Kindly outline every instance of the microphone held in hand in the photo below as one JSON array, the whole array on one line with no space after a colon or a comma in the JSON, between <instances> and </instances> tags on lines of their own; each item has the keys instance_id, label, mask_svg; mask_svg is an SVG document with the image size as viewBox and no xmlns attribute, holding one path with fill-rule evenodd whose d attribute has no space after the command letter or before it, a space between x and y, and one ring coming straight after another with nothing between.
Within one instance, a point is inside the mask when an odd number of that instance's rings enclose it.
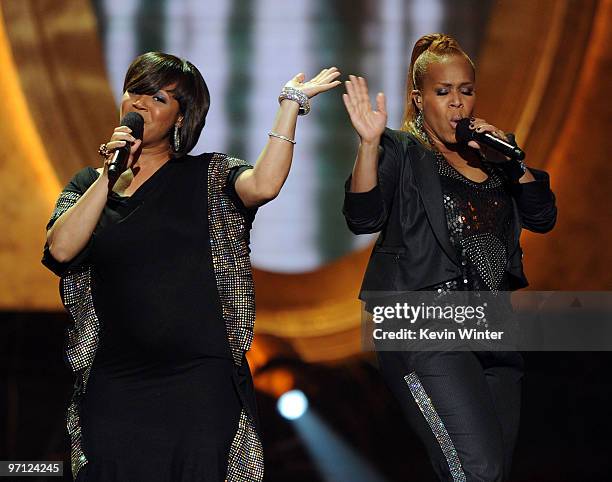
<instances>
[{"instance_id":1,"label":"microphone held in hand","mask_svg":"<svg viewBox=\"0 0 612 482\"><path fill-rule=\"evenodd\" d=\"M131 145L128 141L126 145L116 150L109 164L108 173L109 180L114 183L127 168L127 164L130 153ZM144 120L142 116L135 112L129 112L122 118L120 125L129 127L131 130L131 135L136 139L142 139L144 127Z\"/></svg>"},{"instance_id":2,"label":"microphone held in hand","mask_svg":"<svg viewBox=\"0 0 612 482\"><path fill-rule=\"evenodd\" d=\"M467 143L472 140L485 145L501 153L506 156L516 160L523 160L525 157L525 153L517 146L495 136L489 132L478 132L469 128L470 120L469 118L463 118L457 122L456 131L456 138L459 143Z\"/></svg>"}]
</instances>

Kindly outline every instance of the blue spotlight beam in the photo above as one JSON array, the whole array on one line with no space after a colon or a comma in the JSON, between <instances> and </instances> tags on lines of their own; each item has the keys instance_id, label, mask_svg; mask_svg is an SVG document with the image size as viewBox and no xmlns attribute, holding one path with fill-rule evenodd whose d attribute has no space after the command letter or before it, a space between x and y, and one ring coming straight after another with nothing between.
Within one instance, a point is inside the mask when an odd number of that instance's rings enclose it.
<instances>
[{"instance_id":1,"label":"blue spotlight beam","mask_svg":"<svg viewBox=\"0 0 612 482\"><path fill-rule=\"evenodd\" d=\"M308 451L317 465L321 474L326 482L390 482L383 476L340 437L310 408L301 417L291 421L302 439Z\"/></svg>"}]
</instances>

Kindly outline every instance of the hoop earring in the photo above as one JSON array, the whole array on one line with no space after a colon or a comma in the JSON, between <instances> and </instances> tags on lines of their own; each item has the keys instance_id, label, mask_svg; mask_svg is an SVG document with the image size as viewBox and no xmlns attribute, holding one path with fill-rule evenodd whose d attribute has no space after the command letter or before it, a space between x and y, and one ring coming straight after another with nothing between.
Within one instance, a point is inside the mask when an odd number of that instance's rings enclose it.
<instances>
[{"instance_id":1,"label":"hoop earring","mask_svg":"<svg viewBox=\"0 0 612 482\"><path fill-rule=\"evenodd\" d=\"M179 152L180 150L180 129L178 123L175 123L174 127L173 140L173 148L175 152Z\"/></svg>"}]
</instances>

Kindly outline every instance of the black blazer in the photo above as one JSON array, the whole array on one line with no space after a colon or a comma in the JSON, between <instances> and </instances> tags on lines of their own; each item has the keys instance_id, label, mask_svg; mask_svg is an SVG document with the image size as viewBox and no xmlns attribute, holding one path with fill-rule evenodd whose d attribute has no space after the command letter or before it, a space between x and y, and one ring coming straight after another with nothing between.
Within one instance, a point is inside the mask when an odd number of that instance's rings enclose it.
<instances>
[{"instance_id":1,"label":"black blazer","mask_svg":"<svg viewBox=\"0 0 612 482\"><path fill-rule=\"evenodd\" d=\"M366 291L409 291L422 289L460 276L459 263L455 249L451 245L443 206L441 185L434 155L411 135L405 132L386 129L381 139L378 169L378 185L368 192L360 193L349 193L351 178L346 181L343 213L350 230L356 234L372 233L381 231L370 258L361 289L360 298L364 300ZM506 267L512 290L525 287L528 283L523 271L522 254L519 239L522 227L534 232L545 233L552 229L556 221L557 212L554 195L550 188L548 174L540 170L529 168L536 181L521 184L508 182L507 187L513 200L514 210L512 250L509 255Z\"/></svg>"}]
</instances>

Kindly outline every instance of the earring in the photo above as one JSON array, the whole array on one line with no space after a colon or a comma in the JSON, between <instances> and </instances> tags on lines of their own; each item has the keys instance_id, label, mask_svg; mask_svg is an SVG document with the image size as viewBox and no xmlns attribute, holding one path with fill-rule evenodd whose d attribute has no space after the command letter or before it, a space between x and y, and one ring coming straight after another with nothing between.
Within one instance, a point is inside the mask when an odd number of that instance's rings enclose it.
<instances>
[{"instance_id":1,"label":"earring","mask_svg":"<svg viewBox=\"0 0 612 482\"><path fill-rule=\"evenodd\" d=\"M415 127L416 129L423 139L428 139L428 137L426 133L423 128L424 120L423 111L419 110L414 122Z\"/></svg>"},{"instance_id":2,"label":"earring","mask_svg":"<svg viewBox=\"0 0 612 482\"><path fill-rule=\"evenodd\" d=\"M414 121L414 126L421 138L426 141L429 145L433 145L427 133L423 128L424 124L424 120L423 111L419 110L417 115Z\"/></svg>"},{"instance_id":3,"label":"earring","mask_svg":"<svg viewBox=\"0 0 612 482\"><path fill-rule=\"evenodd\" d=\"M173 147L175 152L179 152L180 150L180 129L178 123L175 123L174 127L173 142Z\"/></svg>"},{"instance_id":4,"label":"earring","mask_svg":"<svg viewBox=\"0 0 612 482\"><path fill-rule=\"evenodd\" d=\"M422 110L419 110L417 115L415 119L415 127L420 131L422 131L423 125L423 115Z\"/></svg>"}]
</instances>

